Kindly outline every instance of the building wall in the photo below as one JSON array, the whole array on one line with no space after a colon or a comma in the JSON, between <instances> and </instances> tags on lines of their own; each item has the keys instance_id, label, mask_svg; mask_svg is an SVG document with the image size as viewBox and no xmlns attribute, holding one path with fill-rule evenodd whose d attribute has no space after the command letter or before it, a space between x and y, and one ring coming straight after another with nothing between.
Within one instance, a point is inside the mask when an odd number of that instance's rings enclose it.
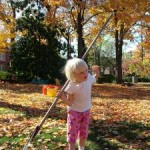
<instances>
[{"instance_id":1,"label":"building wall","mask_svg":"<svg viewBox=\"0 0 150 150\"><path fill-rule=\"evenodd\" d=\"M10 52L8 51L4 52L0 52L0 71L7 71L9 68L9 61L10 59L9 58Z\"/></svg>"}]
</instances>

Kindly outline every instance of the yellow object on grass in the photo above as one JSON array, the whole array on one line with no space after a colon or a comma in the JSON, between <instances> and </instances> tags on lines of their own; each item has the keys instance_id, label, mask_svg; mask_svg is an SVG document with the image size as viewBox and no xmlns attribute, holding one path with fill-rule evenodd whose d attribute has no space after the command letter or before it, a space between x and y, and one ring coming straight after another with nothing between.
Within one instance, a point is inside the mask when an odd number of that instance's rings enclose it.
<instances>
[{"instance_id":1,"label":"yellow object on grass","mask_svg":"<svg viewBox=\"0 0 150 150\"><path fill-rule=\"evenodd\" d=\"M57 92L58 89L55 87L48 87L47 90L47 96L54 97L56 96Z\"/></svg>"}]
</instances>

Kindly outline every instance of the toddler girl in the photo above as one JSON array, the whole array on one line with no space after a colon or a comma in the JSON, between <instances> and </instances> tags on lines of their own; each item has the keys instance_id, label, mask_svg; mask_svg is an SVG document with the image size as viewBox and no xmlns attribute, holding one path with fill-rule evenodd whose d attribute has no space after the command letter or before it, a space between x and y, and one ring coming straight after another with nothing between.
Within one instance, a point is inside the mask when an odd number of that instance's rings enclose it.
<instances>
[{"instance_id":1,"label":"toddler girl","mask_svg":"<svg viewBox=\"0 0 150 150\"><path fill-rule=\"evenodd\" d=\"M93 83L95 83L97 78L99 74L99 67L97 66L92 66L92 72L96 73L92 77L92 75L88 73L88 67L85 61L81 59L77 58L69 59L65 66L65 74L68 79L70 81L65 90L63 94L61 94L61 98L67 105L67 141L69 146L69 150L75 150L75 146L77 138L79 138L79 150L84 150L85 144L86 139L88 135L88 129L90 116L91 102L91 88Z\"/></svg>"}]
</instances>

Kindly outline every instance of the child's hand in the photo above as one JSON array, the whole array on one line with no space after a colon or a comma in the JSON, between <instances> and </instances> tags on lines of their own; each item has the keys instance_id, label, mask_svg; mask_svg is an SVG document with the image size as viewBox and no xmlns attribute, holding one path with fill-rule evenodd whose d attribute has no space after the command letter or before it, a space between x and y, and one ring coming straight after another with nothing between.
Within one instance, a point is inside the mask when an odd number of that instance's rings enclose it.
<instances>
[{"instance_id":1,"label":"child's hand","mask_svg":"<svg viewBox=\"0 0 150 150\"><path fill-rule=\"evenodd\" d=\"M58 91L57 96L58 97L62 99L63 101L66 100L67 96L66 97L66 92L62 92Z\"/></svg>"},{"instance_id":2,"label":"child's hand","mask_svg":"<svg viewBox=\"0 0 150 150\"><path fill-rule=\"evenodd\" d=\"M97 80L98 79L100 72L100 67L97 65L93 65L91 68L92 72L96 73L94 75L94 76Z\"/></svg>"},{"instance_id":3,"label":"child's hand","mask_svg":"<svg viewBox=\"0 0 150 150\"><path fill-rule=\"evenodd\" d=\"M57 95L63 102L69 106L71 106L72 105L74 101L74 97L73 94L68 94L65 92L59 92Z\"/></svg>"},{"instance_id":4,"label":"child's hand","mask_svg":"<svg viewBox=\"0 0 150 150\"><path fill-rule=\"evenodd\" d=\"M100 70L100 67L97 65L93 65L91 68L93 73L94 72L95 74L99 74Z\"/></svg>"}]
</instances>

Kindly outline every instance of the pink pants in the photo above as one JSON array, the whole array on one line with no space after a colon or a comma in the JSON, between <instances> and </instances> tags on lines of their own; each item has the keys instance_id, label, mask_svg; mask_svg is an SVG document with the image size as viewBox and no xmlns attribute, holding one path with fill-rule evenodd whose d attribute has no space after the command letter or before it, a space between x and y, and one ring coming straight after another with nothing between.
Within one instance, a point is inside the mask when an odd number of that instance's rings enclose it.
<instances>
[{"instance_id":1,"label":"pink pants","mask_svg":"<svg viewBox=\"0 0 150 150\"><path fill-rule=\"evenodd\" d=\"M67 142L71 143L75 143L77 139L77 138L82 139L86 139L88 135L88 130L90 115L90 110L88 110L84 112L77 112L72 110L68 110L67 125Z\"/></svg>"}]
</instances>

